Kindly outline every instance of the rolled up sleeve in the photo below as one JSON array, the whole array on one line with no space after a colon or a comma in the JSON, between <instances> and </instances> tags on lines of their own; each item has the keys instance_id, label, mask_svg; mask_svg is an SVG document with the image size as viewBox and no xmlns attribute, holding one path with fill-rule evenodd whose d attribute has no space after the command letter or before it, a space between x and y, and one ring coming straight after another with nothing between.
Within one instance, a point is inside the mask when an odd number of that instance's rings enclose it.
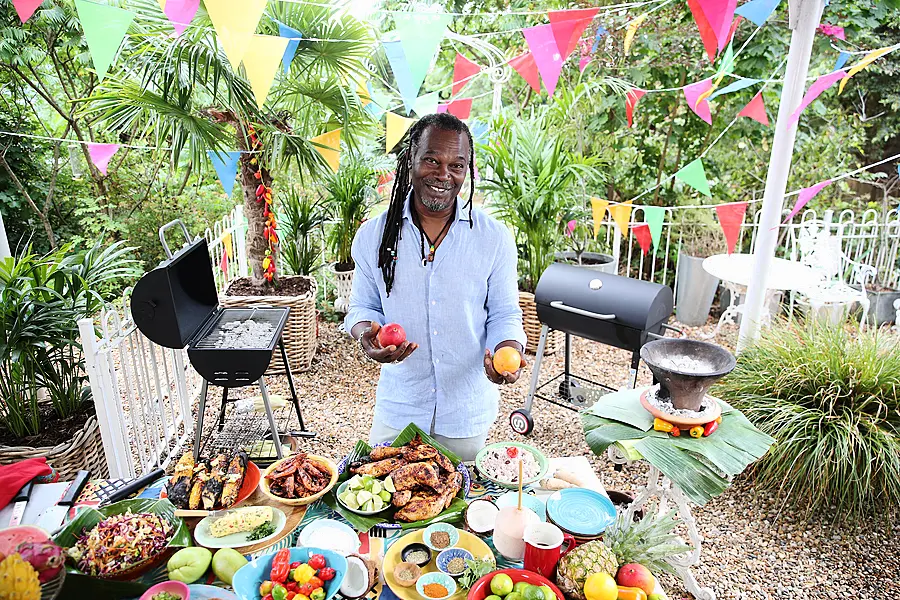
<instances>
[{"instance_id":1,"label":"rolled up sleeve","mask_svg":"<svg viewBox=\"0 0 900 600\"><path fill-rule=\"evenodd\" d=\"M487 310L486 328L488 349L492 352L501 341L512 340L517 341L524 347L526 343L526 336L523 328L522 315L518 300L517 252L512 234L507 230L503 230L500 235L499 244L493 267L488 279Z\"/></svg>"},{"instance_id":2,"label":"rolled up sleeve","mask_svg":"<svg viewBox=\"0 0 900 600\"><path fill-rule=\"evenodd\" d=\"M376 249L371 242L374 238L369 231L365 231L365 226L357 232L350 251L355 264L355 271L353 279L348 311L344 320L344 329L349 335L353 326L362 321L377 322L382 325L385 321L380 292L375 276L381 276L375 265Z\"/></svg>"}]
</instances>

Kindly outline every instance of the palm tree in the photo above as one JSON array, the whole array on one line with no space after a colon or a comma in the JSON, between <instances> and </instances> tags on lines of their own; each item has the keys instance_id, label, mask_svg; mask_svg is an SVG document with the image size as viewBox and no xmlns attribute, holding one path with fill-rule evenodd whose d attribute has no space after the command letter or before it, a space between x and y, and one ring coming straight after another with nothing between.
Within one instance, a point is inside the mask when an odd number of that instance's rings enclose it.
<instances>
[{"instance_id":1,"label":"palm tree","mask_svg":"<svg viewBox=\"0 0 900 600\"><path fill-rule=\"evenodd\" d=\"M211 22L202 5L190 27L179 38L170 38L171 29L161 16L157 0L134 0L128 7L141 15L154 15L156 19L137 17L119 56L121 71L112 75L85 102L84 109L99 126L154 140L158 146L170 147L173 166L185 152L193 169L205 163L207 150L260 150L256 154L241 155L239 177L243 195L244 211L249 224L247 250L254 280L262 281L264 260L270 245L264 236L266 203L257 201L256 190L261 183L271 188L275 171L296 166L301 179L322 174L328 167L308 138L341 127L343 141L354 147L357 138L370 132L376 123L364 112L352 81L367 74L362 61L374 51L374 41L366 25L341 11L343 2L328 4L271 3L256 32L278 36L278 21L304 33L288 73L277 76L263 109L258 109L246 76L232 69L223 51L219 49Z\"/></svg>"}]
</instances>

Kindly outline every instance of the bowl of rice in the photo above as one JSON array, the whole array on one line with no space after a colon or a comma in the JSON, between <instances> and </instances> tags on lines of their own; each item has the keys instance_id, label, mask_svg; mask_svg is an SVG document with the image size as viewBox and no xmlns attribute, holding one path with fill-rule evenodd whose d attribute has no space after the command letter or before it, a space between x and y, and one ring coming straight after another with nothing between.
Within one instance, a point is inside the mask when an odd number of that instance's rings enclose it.
<instances>
[{"instance_id":1,"label":"bowl of rice","mask_svg":"<svg viewBox=\"0 0 900 600\"><path fill-rule=\"evenodd\" d=\"M549 465L547 458L537 449L524 443L514 442L500 442L487 445L476 455L475 462L476 468L482 476L502 487L510 489L518 489L518 464L521 459L523 470L523 486L533 485L546 475Z\"/></svg>"}]
</instances>

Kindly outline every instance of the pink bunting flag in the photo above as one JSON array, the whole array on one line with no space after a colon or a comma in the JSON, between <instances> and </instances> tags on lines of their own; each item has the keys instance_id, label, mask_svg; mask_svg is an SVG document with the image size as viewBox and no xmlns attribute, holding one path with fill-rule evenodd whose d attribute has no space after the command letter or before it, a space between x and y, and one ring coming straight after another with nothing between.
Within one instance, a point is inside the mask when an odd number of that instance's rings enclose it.
<instances>
[{"instance_id":1,"label":"pink bunting flag","mask_svg":"<svg viewBox=\"0 0 900 600\"><path fill-rule=\"evenodd\" d=\"M717 52L717 41L716 36L698 0L688 0L688 4L692 14L698 27L701 39L710 62L714 62Z\"/></svg>"},{"instance_id":2,"label":"pink bunting flag","mask_svg":"<svg viewBox=\"0 0 900 600\"><path fill-rule=\"evenodd\" d=\"M725 48L729 32L737 5L737 0L697 0L699 5L702 10L717 41L717 47L719 51Z\"/></svg>"},{"instance_id":3,"label":"pink bunting flag","mask_svg":"<svg viewBox=\"0 0 900 600\"><path fill-rule=\"evenodd\" d=\"M591 62L592 58L590 55L585 55L580 58L579 65L579 71L583 73L587 65Z\"/></svg>"},{"instance_id":4,"label":"pink bunting flag","mask_svg":"<svg viewBox=\"0 0 900 600\"><path fill-rule=\"evenodd\" d=\"M481 68L480 66L458 52L455 59L453 75L452 95L456 95L470 80L473 77L480 72Z\"/></svg>"},{"instance_id":5,"label":"pink bunting flag","mask_svg":"<svg viewBox=\"0 0 900 600\"><path fill-rule=\"evenodd\" d=\"M471 98L464 98L450 102L447 106L446 112L447 112L455 116L461 120L465 120L470 117L473 99Z\"/></svg>"},{"instance_id":6,"label":"pink bunting flag","mask_svg":"<svg viewBox=\"0 0 900 600\"><path fill-rule=\"evenodd\" d=\"M181 35L190 24L197 12L200 0L166 0L164 11L174 28L176 37Z\"/></svg>"},{"instance_id":7,"label":"pink bunting flag","mask_svg":"<svg viewBox=\"0 0 900 600\"><path fill-rule=\"evenodd\" d=\"M563 61L567 59L575 49L580 38L586 28L597 14L599 8L559 10L547 12L556 45L561 53Z\"/></svg>"},{"instance_id":8,"label":"pink bunting flag","mask_svg":"<svg viewBox=\"0 0 900 600\"><path fill-rule=\"evenodd\" d=\"M739 117L748 117L768 127L769 122L766 110L762 96L762 92L758 92L750 102L748 102L738 114Z\"/></svg>"},{"instance_id":9,"label":"pink bunting flag","mask_svg":"<svg viewBox=\"0 0 900 600\"><path fill-rule=\"evenodd\" d=\"M631 129L633 122L633 116L636 105L641 98L646 94L646 92L637 88L633 88L626 94L626 114L628 126Z\"/></svg>"},{"instance_id":10,"label":"pink bunting flag","mask_svg":"<svg viewBox=\"0 0 900 600\"><path fill-rule=\"evenodd\" d=\"M107 170L108 164L111 158L120 148L119 144L111 144L87 143L90 158L93 163L103 175L107 175Z\"/></svg>"},{"instance_id":11,"label":"pink bunting flag","mask_svg":"<svg viewBox=\"0 0 900 600\"><path fill-rule=\"evenodd\" d=\"M689 107L698 116L707 123L711 125L712 121L709 103L705 98L699 102L697 101L703 94L711 89L712 85L712 79L711 78L686 86L683 91Z\"/></svg>"},{"instance_id":12,"label":"pink bunting flag","mask_svg":"<svg viewBox=\"0 0 900 600\"><path fill-rule=\"evenodd\" d=\"M830 37L844 41L846 41L845 32L844 28L840 26L836 26L828 24L820 24L817 29L818 32Z\"/></svg>"},{"instance_id":13,"label":"pink bunting flag","mask_svg":"<svg viewBox=\"0 0 900 600\"><path fill-rule=\"evenodd\" d=\"M572 237L573 234L577 224L576 219L575 221L574 219L567 222L565 235L568 237Z\"/></svg>"},{"instance_id":14,"label":"pink bunting flag","mask_svg":"<svg viewBox=\"0 0 900 600\"><path fill-rule=\"evenodd\" d=\"M531 87L536 93L540 93L540 75L533 55L530 51L510 60L508 64L528 82Z\"/></svg>"},{"instance_id":15,"label":"pink bunting flag","mask_svg":"<svg viewBox=\"0 0 900 600\"><path fill-rule=\"evenodd\" d=\"M728 255L733 253L740 234L740 229L749 203L743 202L734 204L725 204L716 206L716 210L719 220L720 226L726 239Z\"/></svg>"},{"instance_id":16,"label":"pink bunting flag","mask_svg":"<svg viewBox=\"0 0 900 600\"><path fill-rule=\"evenodd\" d=\"M731 42L739 26L743 19L742 15L737 15L732 24L729 32L728 37L725 43L726 45Z\"/></svg>"},{"instance_id":17,"label":"pink bunting flag","mask_svg":"<svg viewBox=\"0 0 900 600\"><path fill-rule=\"evenodd\" d=\"M791 115L788 121L787 128L790 129L799 119L800 114L819 96L825 91L837 82L848 75L844 70L839 70L820 77L810 86L797 109Z\"/></svg>"},{"instance_id":18,"label":"pink bunting flag","mask_svg":"<svg viewBox=\"0 0 900 600\"><path fill-rule=\"evenodd\" d=\"M640 246L643 254L647 255L651 247L652 237L649 226L648 224L644 223L632 227L632 231Z\"/></svg>"},{"instance_id":19,"label":"pink bunting flag","mask_svg":"<svg viewBox=\"0 0 900 600\"><path fill-rule=\"evenodd\" d=\"M436 113L440 114L441 113L446 113L448 110L448 104L440 103L442 104L438 104L436 111Z\"/></svg>"},{"instance_id":20,"label":"pink bunting flag","mask_svg":"<svg viewBox=\"0 0 900 600\"><path fill-rule=\"evenodd\" d=\"M227 252L223 252L220 262L219 267L222 272L227 276L228 268L228 256ZM173 0L167 0L170 2Z\"/></svg>"},{"instance_id":21,"label":"pink bunting flag","mask_svg":"<svg viewBox=\"0 0 900 600\"><path fill-rule=\"evenodd\" d=\"M783 224L789 221L798 214L801 209L825 187L833 182L829 179L828 179L813 186L801 189L798 195L798 199L794 206L784 221Z\"/></svg>"},{"instance_id":22,"label":"pink bunting flag","mask_svg":"<svg viewBox=\"0 0 900 600\"><path fill-rule=\"evenodd\" d=\"M13 4L20 19L23 24L30 18L41 4L43 0L13 0Z\"/></svg>"},{"instance_id":23,"label":"pink bunting flag","mask_svg":"<svg viewBox=\"0 0 900 600\"><path fill-rule=\"evenodd\" d=\"M551 24L547 24L523 29L523 34L536 63L539 72L549 95L553 97L562 68L563 58L554 38Z\"/></svg>"}]
</instances>

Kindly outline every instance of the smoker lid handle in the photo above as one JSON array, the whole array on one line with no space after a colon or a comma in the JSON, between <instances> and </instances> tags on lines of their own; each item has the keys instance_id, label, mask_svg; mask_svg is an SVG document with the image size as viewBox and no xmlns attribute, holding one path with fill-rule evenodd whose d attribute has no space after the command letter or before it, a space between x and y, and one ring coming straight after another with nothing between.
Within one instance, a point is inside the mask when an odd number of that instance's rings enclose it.
<instances>
[{"instance_id":1,"label":"smoker lid handle","mask_svg":"<svg viewBox=\"0 0 900 600\"><path fill-rule=\"evenodd\" d=\"M165 232L176 225L180 225L187 244L189 245L192 241L190 234L185 224L180 219L176 219L160 227L159 232L159 238L166 254L168 259L172 259L173 255L165 239Z\"/></svg>"},{"instance_id":2,"label":"smoker lid handle","mask_svg":"<svg viewBox=\"0 0 900 600\"><path fill-rule=\"evenodd\" d=\"M551 307L573 313L592 318L604 320L612 320L616 319L616 314L603 314L589 311L569 306L560 301L553 301L549 303Z\"/></svg>"}]
</instances>

